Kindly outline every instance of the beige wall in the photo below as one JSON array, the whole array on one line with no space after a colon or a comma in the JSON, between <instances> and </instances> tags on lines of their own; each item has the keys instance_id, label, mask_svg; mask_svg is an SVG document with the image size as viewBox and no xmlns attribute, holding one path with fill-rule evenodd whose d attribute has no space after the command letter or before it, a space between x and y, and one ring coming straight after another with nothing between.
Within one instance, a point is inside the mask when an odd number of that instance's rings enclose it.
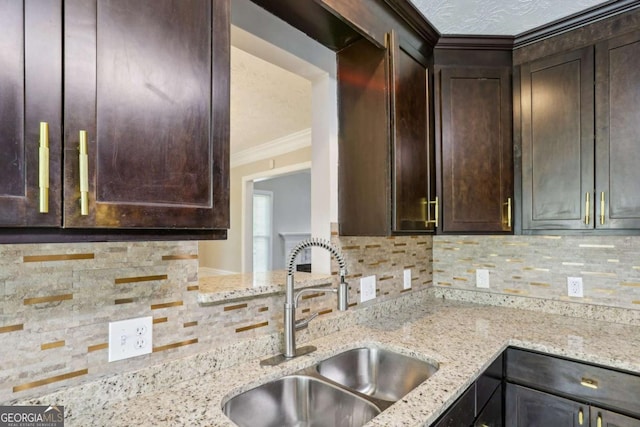
<instances>
[{"instance_id":1,"label":"beige wall","mask_svg":"<svg viewBox=\"0 0 640 427\"><path fill-rule=\"evenodd\" d=\"M242 224L242 177L250 176L270 171L270 161L274 160L274 168L281 168L292 165L311 161L311 147L306 147L301 149L272 158L262 160L232 168L230 176L230 226L227 241L204 241L199 243L199 253L200 267L206 267L221 270L237 272L242 272L242 254L241 250L242 240L241 228Z\"/></svg>"}]
</instances>

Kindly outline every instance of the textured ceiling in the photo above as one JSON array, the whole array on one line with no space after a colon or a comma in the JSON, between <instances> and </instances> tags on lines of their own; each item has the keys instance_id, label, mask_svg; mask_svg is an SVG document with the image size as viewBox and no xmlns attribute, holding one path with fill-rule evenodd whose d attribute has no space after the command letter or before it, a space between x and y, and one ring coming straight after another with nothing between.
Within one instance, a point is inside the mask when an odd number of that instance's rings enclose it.
<instances>
[{"instance_id":1,"label":"textured ceiling","mask_svg":"<svg viewBox=\"0 0 640 427\"><path fill-rule=\"evenodd\" d=\"M231 139L231 153L233 154L259 144L271 141L311 127L311 84L308 80L232 46L231 51L230 125Z\"/></svg>"},{"instance_id":2,"label":"textured ceiling","mask_svg":"<svg viewBox=\"0 0 640 427\"><path fill-rule=\"evenodd\" d=\"M548 23L605 2L601 0L410 0L422 13L440 33L451 35L455 34L476 35L501 35L514 36Z\"/></svg>"}]
</instances>

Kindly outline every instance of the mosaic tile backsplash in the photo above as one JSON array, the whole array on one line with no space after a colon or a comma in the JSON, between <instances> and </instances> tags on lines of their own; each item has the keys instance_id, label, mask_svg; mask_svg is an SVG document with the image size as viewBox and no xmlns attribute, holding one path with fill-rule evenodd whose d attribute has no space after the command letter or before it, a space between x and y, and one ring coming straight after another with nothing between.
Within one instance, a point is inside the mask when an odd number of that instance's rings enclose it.
<instances>
[{"instance_id":1,"label":"mosaic tile backsplash","mask_svg":"<svg viewBox=\"0 0 640 427\"><path fill-rule=\"evenodd\" d=\"M282 295L271 295L212 306L200 306L197 301L198 287L198 263L197 242L129 242L125 243L104 243L0 245L0 403L5 403L118 374L132 371L203 352L235 342L270 335L282 330ZM331 240L344 251L348 268L350 285L350 310L369 305L359 303L357 278L374 273L378 277L377 300L390 299L406 292L402 290L403 268L412 269L412 290L419 290L431 286L431 237L399 237L395 238L339 237L334 233ZM153 316L153 354L112 363L108 362L108 322L142 316ZM319 293L305 296L298 311L300 316L317 311L325 316L335 312L335 298L333 294ZM298 339L305 340L304 330Z\"/></svg>"},{"instance_id":2,"label":"mosaic tile backsplash","mask_svg":"<svg viewBox=\"0 0 640 427\"><path fill-rule=\"evenodd\" d=\"M448 288L474 290L509 295L515 295L594 304L640 310L640 236L435 236L433 240L433 267L434 285ZM567 277L583 277L584 298L567 297ZM476 288L476 269L489 269L490 279L490 289Z\"/></svg>"}]
</instances>

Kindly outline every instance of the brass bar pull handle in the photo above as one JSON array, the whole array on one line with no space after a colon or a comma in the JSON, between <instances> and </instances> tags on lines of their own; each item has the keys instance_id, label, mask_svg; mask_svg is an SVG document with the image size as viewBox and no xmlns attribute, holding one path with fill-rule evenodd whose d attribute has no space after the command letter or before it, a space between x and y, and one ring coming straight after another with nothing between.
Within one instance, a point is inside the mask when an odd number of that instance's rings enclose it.
<instances>
[{"instance_id":1,"label":"brass bar pull handle","mask_svg":"<svg viewBox=\"0 0 640 427\"><path fill-rule=\"evenodd\" d=\"M79 155L80 189L80 193L81 215L85 216L89 214L88 203L88 193L89 189L88 180L88 154L87 131L81 130L79 133Z\"/></svg>"},{"instance_id":2,"label":"brass bar pull handle","mask_svg":"<svg viewBox=\"0 0 640 427\"><path fill-rule=\"evenodd\" d=\"M579 409L578 417L578 421L579 425L583 425L584 423L584 413L582 408Z\"/></svg>"},{"instance_id":3,"label":"brass bar pull handle","mask_svg":"<svg viewBox=\"0 0 640 427\"><path fill-rule=\"evenodd\" d=\"M49 130L49 126L47 122L40 122L39 158L39 213L49 213Z\"/></svg>"},{"instance_id":4,"label":"brass bar pull handle","mask_svg":"<svg viewBox=\"0 0 640 427\"><path fill-rule=\"evenodd\" d=\"M506 225L508 229L511 229L512 225L512 200L510 196L505 203L502 205L505 206L507 211L506 216Z\"/></svg>"},{"instance_id":5,"label":"brass bar pull handle","mask_svg":"<svg viewBox=\"0 0 640 427\"><path fill-rule=\"evenodd\" d=\"M600 199L600 224L603 225L605 224L605 193L603 192L601 192Z\"/></svg>"},{"instance_id":6,"label":"brass bar pull handle","mask_svg":"<svg viewBox=\"0 0 640 427\"><path fill-rule=\"evenodd\" d=\"M425 224L433 224L437 228L439 224L439 198L436 196L434 201L428 201L426 202L427 208L427 215L428 219ZM434 219L433 220L431 219L430 208L431 205L434 205L435 209Z\"/></svg>"},{"instance_id":7,"label":"brass bar pull handle","mask_svg":"<svg viewBox=\"0 0 640 427\"><path fill-rule=\"evenodd\" d=\"M585 197L585 224L588 225L590 224L590 193L588 192L586 192Z\"/></svg>"},{"instance_id":8,"label":"brass bar pull handle","mask_svg":"<svg viewBox=\"0 0 640 427\"><path fill-rule=\"evenodd\" d=\"M597 420L597 427L602 427L602 417L601 413L598 413Z\"/></svg>"}]
</instances>

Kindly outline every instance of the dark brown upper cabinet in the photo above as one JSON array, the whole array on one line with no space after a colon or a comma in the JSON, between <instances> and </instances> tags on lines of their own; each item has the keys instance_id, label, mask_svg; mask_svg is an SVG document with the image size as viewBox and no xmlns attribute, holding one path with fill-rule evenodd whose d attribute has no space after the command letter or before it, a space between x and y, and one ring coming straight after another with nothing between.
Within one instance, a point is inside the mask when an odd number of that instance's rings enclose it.
<instances>
[{"instance_id":1,"label":"dark brown upper cabinet","mask_svg":"<svg viewBox=\"0 0 640 427\"><path fill-rule=\"evenodd\" d=\"M435 191L435 156L433 140L430 136L430 104L429 100L430 90L430 81L428 59L392 31L389 35L389 46L390 106L392 149L392 209L393 215L392 232L417 232L434 231L436 226L437 206Z\"/></svg>"},{"instance_id":2,"label":"dark brown upper cabinet","mask_svg":"<svg viewBox=\"0 0 640 427\"><path fill-rule=\"evenodd\" d=\"M441 70L439 75L440 91L441 160L442 180L442 232L508 232L512 231L513 187L511 82L510 67L489 68L485 67L448 67Z\"/></svg>"},{"instance_id":3,"label":"dark brown upper cabinet","mask_svg":"<svg viewBox=\"0 0 640 427\"><path fill-rule=\"evenodd\" d=\"M567 229L590 229L594 227L594 124L594 59L592 46L578 50L560 54L523 64L521 68L521 85L520 89L522 122L522 230Z\"/></svg>"},{"instance_id":4,"label":"dark brown upper cabinet","mask_svg":"<svg viewBox=\"0 0 640 427\"><path fill-rule=\"evenodd\" d=\"M69 0L65 2L64 31L64 227L79 228L211 229L228 227L229 3L223 0L147 0L134 2L127 0Z\"/></svg>"},{"instance_id":5,"label":"dark brown upper cabinet","mask_svg":"<svg viewBox=\"0 0 640 427\"><path fill-rule=\"evenodd\" d=\"M61 223L61 192L62 76L62 9L61 0L1 0L0 5L0 101L0 227L59 227Z\"/></svg>"},{"instance_id":6,"label":"dark brown upper cabinet","mask_svg":"<svg viewBox=\"0 0 640 427\"><path fill-rule=\"evenodd\" d=\"M387 36L387 48L381 48L364 38L337 53L339 112L339 217L341 235L389 235L395 233L411 233L433 231L435 224L435 207L428 203L435 197L434 178L434 152L429 124L430 109L429 92L430 82L428 60L425 54L398 31L390 31Z\"/></svg>"},{"instance_id":7,"label":"dark brown upper cabinet","mask_svg":"<svg viewBox=\"0 0 640 427\"><path fill-rule=\"evenodd\" d=\"M595 53L596 63L596 175L594 200L596 216L594 220L596 228L613 229L640 229L640 30L597 44Z\"/></svg>"}]
</instances>

